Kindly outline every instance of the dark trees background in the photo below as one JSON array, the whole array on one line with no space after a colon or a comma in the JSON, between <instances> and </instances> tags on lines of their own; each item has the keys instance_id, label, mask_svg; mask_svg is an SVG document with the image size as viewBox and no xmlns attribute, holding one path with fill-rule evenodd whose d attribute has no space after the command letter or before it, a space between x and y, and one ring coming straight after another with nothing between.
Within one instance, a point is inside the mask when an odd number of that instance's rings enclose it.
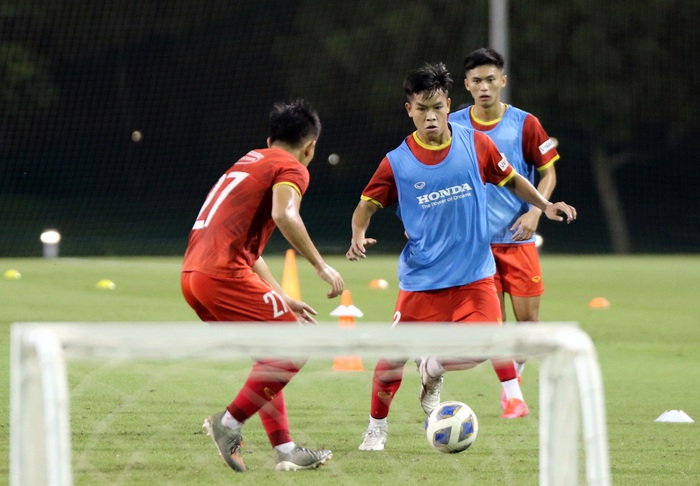
<instances>
[{"instance_id":1,"label":"dark trees background","mask_svg":"<svg viewBox=\"0 0 700 486\"><path fill-rule=\"evenodd\" d=\"M413 129L404 111L401 83L406 72L426 61L444 61L454 74L453 107L471 101L462 86L462 59L467 52L488 43L488 0L326 2L322 0L211 2L189 0L159 1L6 1L0 4L0 244L0 256L40 255L39 232L51 226L63 232L62 254L177 254L183 252L189 230L209 187L232 162L249 149L265 144L267 111L275 100L306 96L320 111L324 127L315 162L311 166L312 184L301 208L313 237L327 250L344 252L350 235L350 218L359 194L384 154ZM700 181L700 133L698 84L700 3L674 0L569 1L519 0L510 4L510 61L508 67L511 103L535 114L560 143L559 184L554 196L578 206L580 219L567 227L542 221L546 252L696 252L700 247L700 198L695 189ZM380 240L379 250L396 251L402 244L402 231L391 210L383 211L371 229ZM326 162L329 154L338 153L341 163L332 167ZM130 137L136 129L144 135L138 143Z\"/></svg>"}]
</instances>

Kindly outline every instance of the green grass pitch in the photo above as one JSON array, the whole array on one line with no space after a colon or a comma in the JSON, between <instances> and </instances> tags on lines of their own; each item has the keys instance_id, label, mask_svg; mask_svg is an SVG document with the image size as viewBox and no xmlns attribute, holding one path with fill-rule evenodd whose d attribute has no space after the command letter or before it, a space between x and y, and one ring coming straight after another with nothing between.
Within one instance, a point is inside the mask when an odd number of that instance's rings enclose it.
<instances>
[{"instance_id":1,"label":"green grass pitch","mask_svg":"<svg viewBox=\"0 0 700 486\"><path fill-rule=\"evenodd\" d=\"M69 365L74 484L149 485L252 484L311 485L434 484L445 485L535 485L538 481L538 372L536 361L527 365L522 389L533 413L520 421L498 420L500 386L490 365L447 375L442 399L457 399L469 403L479 416L480 430L476 444L464 454L446 455L431 451L423 435L423 413L417 401L418 376L410 362L392 408L387 450L375 453L356 450L367 422L373 360L363 359L364 372L335 372L330 361L312 359L285 390L292 434L299 445L333 449L335 458L322 470L291 473L273 472L274 457L257 416L246 425L244 453L250 472L236 475L218 458L212 442L199 430L203 417L226 406L240 386L250 366L249 361L219 362L70 361ZM694 485L700 483L700 257L696 256L544 256L542 261L546 290L541 307L541 321L576 321L594 340L603 372L613 485ZM16 321L197 321L179 293L179 258L60 259L0 259L0 273L16 268L23 277L17 281L0 277L0 361L9 364L9 326ZM397 288L396 256L370 255L366 261L351 263L338 256L328 261L342 273L356 305L366 314L356 322L390 323ZM325 299L326 288L305 261L297 259L303 298L318 310L322 325L337 325L329 313L340 301ZM0 485L9 478L9 366L0 366ZM654 423L655 418L667 409L682 409L697 422L689 424ZM612 303L608 309L591 309L586 305L593 297L604 297ZM265 257L278 279L282 273L283 256ZM374 278L385 278L391 286L386 290L370 289L367 283ZM111 279L117 287L111 291L94 286L101 279Z\"/></svg>"}]
</instances>

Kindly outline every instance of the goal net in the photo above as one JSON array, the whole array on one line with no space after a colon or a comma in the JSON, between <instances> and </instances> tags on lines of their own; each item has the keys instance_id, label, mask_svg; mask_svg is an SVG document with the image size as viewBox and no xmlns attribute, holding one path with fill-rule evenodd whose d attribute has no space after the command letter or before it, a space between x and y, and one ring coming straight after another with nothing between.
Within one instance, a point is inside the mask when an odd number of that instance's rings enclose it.
<instances>
[{"instance_id":1,"label":"goal net","mask_svg":"<svg viewBox=\"0 0 700 486\"><path fill-rule=\"evenodd\" d=\"M157 359L162 360L217 359L229 360L254 356L320 357L349 356L399 358L433 355L493 358L515 356L539 359L539 484L544 485L577 484L579 476L579 441L582 433L586 482L590 485L609 485L611 481L602 379L594 346L589 336L573 323L554 323L497 327L486 325L407 325L391 328L385 324L367 324L344 330L334 325L322 325L310 327L238 324L211 326L195 324L123 323L19 323L13 325L11 333L10 448L10 486L33 485L72 485L73 481L67 359Z\"/></svg>"}]
</instances>

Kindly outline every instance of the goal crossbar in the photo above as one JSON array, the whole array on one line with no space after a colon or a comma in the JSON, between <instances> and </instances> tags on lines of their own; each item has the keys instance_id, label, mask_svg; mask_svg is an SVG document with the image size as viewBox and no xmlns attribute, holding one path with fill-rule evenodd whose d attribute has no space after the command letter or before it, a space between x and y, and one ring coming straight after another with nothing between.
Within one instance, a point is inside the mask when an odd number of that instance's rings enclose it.
<instances>
[{"instance_id":1,"label":"goal crossbar","mask_svg":"<svg viewBox=\"0 0 700 486\"><path fill-rule=\"evenodd\" d=\"M202 323L15 323L11 331L10 434L10 485L41 484L61 486L72 485L71 440L66 359L151 359L182 360L186 359L225 360L254 356L315 357L329 358L346 355L358 355L369 358L401 358L431 355L474 358L531 357L540 359L539 483L543 486L578 483L579 409L582 426L587 484L607 486L611 481L602 376L594 346L589 336L573 323L520 324L516 326L411 324L391 328L385 323L365 323L349 329L327 324L313 326L237 323L210 326Z\"/></svg>"}]
</instances>

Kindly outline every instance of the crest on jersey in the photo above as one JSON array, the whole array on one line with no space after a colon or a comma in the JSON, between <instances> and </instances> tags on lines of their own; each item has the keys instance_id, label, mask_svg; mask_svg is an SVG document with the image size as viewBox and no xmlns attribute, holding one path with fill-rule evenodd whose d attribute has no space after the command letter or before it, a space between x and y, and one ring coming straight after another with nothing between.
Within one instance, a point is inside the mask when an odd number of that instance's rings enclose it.
<instances>
[{"instance_id":1,"label":"crest on jersey","mask_svg":"<svg viewBox=\"0 0 700 486\"><path fill-rule=\"evenodd\" d=\"M252 150L245 155L241 158L239 159L237 163L242 164L246 164L255 163L262 159L264 156L260 153L254 150Z\"/></svg>"}]
</instances>

